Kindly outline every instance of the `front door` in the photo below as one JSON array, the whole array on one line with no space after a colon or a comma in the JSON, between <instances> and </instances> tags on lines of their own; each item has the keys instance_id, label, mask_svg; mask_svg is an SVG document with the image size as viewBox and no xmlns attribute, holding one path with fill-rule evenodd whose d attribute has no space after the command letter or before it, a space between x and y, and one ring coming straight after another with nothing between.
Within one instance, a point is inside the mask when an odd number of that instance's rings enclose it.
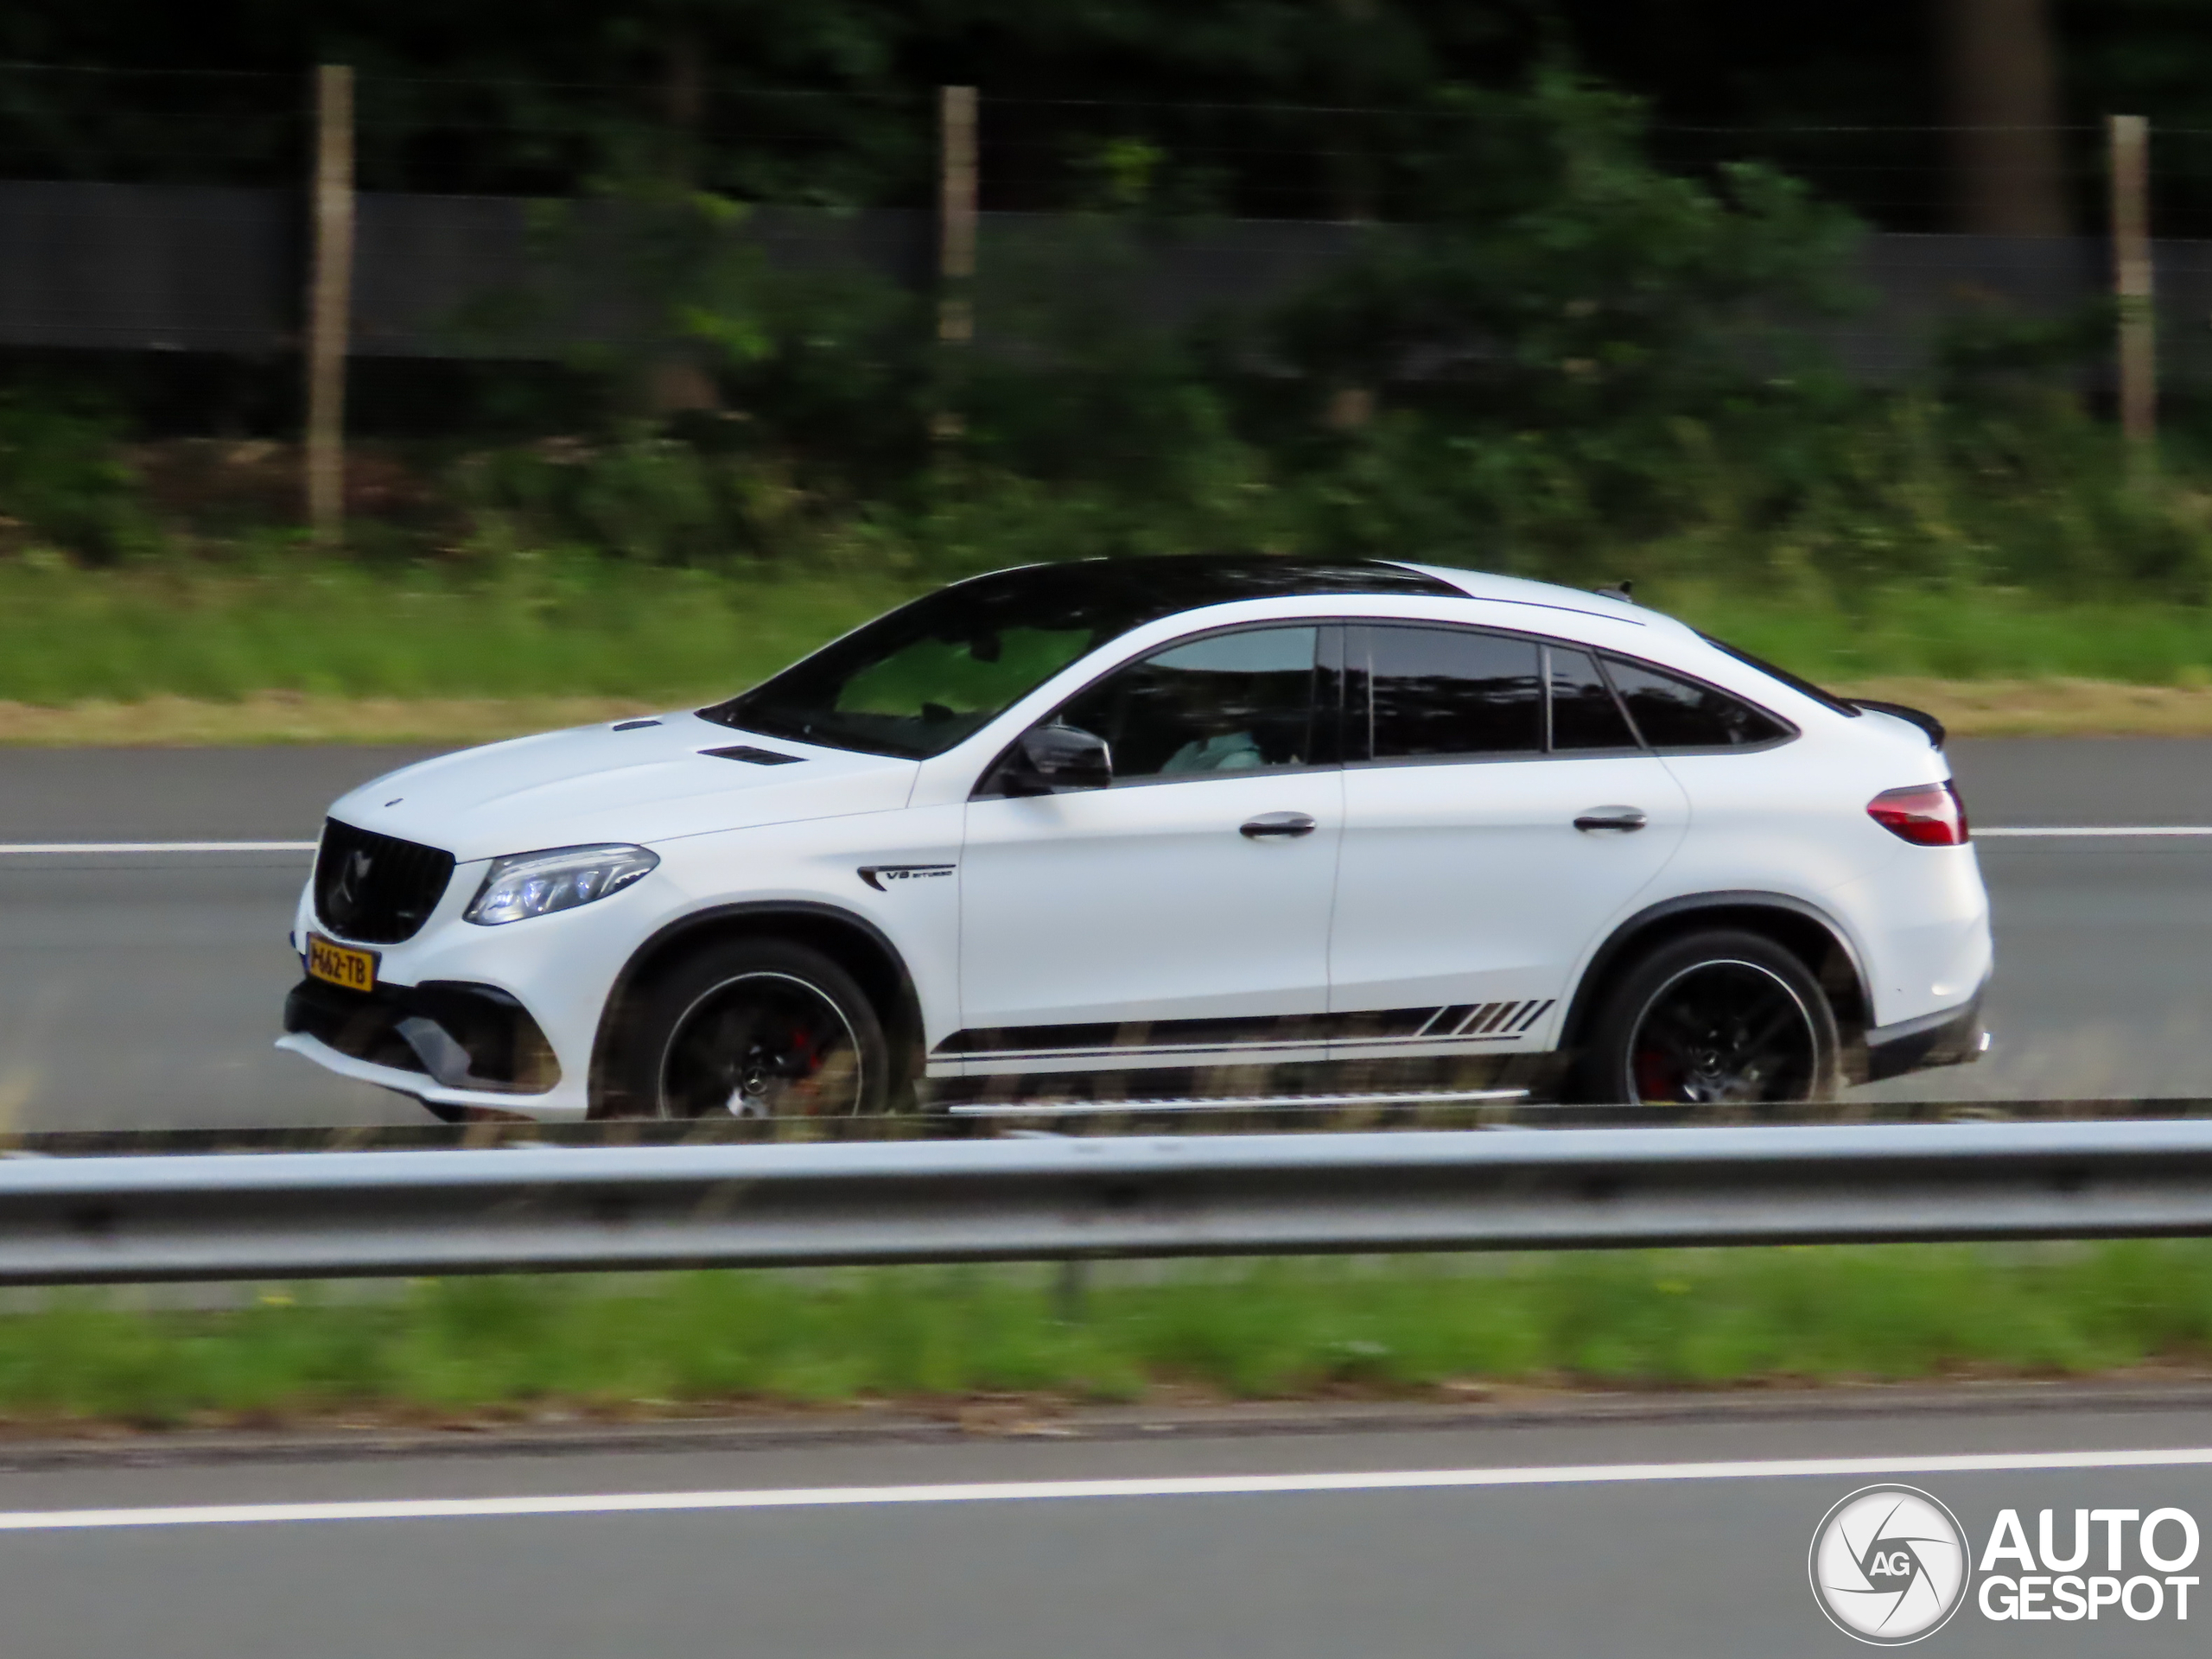
<instances>
[{"instance_id":1,"label":"front door","mask_svg":"<svg viewBox=\"0 0 2212 1659\"><path fill-rule=\"evenodd\" d=\"M968 806L962 866L961 1032L933 1056L932 1071L974 1073L1224 1063L1255 1058L1298 1058L1299 1025L1326 1009L1328 929L1342 811L1343 776L1335 755L1337 675L1319 662L1319 646L1334 631L1304 625L1250 628L1198 637L1152 654L1078 695L1051 717L1107 739L1116 774L1110 787L1026 798L1003 796L988 779Z\"/></svg>"},{"instance_id":2,"label":"front door","mask_svg":"<svg viewBox=\"0 0 2212 1659\"><path fill-rule=\"evenodd\" d=\"M1332 1007L1367 1054L1482 1052L1548 1047L1574 964L1599 936L1626 914L1681 844L1688 817L1685 796L1661 761L1640 746L1590 654L1530 638L1468 629L1379 625L1347 630L1351 753L1332 961Z\"/></svg>"}]
</instances>

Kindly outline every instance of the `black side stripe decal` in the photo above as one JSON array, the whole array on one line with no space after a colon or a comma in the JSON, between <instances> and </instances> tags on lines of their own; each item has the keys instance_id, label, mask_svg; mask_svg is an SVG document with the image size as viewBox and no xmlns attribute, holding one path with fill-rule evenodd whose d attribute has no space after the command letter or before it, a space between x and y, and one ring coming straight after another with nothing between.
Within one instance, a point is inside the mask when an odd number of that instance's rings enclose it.
<instances>
[{"instance_id":1,"label":"black side stripe decal","mask_svg":"<svg viewBox=\"0 0 2212 1659\"><path fill-rule=\"evenodd\" d=\"M1530 1029L1554 1001L1514 1000L1478 1004L1281 1017L1263 1016L962 1030L944 1040L934 1052L942 1056L1072 1057L1087 1053L1257 1051L1336 1044L1407 1044L1505 1039ZM871 884L938 874L951 867L876 867L861 872Z\"/></svg>"}]
</instances>

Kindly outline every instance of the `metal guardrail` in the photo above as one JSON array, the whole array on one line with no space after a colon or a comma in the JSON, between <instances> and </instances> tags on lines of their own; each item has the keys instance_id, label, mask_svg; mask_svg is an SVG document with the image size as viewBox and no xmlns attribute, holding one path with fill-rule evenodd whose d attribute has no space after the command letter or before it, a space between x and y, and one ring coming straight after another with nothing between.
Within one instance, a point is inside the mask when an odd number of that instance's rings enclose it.
<instances>
[{"instance_id":1,"label":"metal guardrail","mask_svg":"<svg viewBox=\"0 0 2212 1659\"><path fill-rule=\"evenodd\" d=\"M15 1284L1147 1256L2176 1235L2212 1231L2212 1120L2171 1120L997 1139L902 1142L6 1159L0 1161L0 1283Z\"/></svg>"},{"instance_id":2,"label":"metal guardrail","mask_svg":"<svg viewBox=\"0 0 2212 1659\"><path fill-rule=\"evenodd\" d=\"M1912 1102L1859 1099L1800 1104L1677 1105L1576 1105L1524 1101L1452 1106L1373 1104L1378 1096L1362 1095L1358 1105L1240 1109L1243 1101L1207 1102L1205 1114L1143 1109L1144 1102L1106 1101L1094 1113L1057 1105L1038 1113L1016 1103L993 1104L990 1117L944 1109L868 1116L534 1122L525 1120L334 1126L26 1130L0 1133L0 1160L19 1156L69 1157L180 1154L381 1152L537 1147L575 1148L891 1142L995 1137L1028 1128L1066 1135L1341 1134L1366 1131L1630 1128L2014 1122L2057 1123L2212 1119L2212 1097L2114 1097Z\"/></svg>"}]
</instances>

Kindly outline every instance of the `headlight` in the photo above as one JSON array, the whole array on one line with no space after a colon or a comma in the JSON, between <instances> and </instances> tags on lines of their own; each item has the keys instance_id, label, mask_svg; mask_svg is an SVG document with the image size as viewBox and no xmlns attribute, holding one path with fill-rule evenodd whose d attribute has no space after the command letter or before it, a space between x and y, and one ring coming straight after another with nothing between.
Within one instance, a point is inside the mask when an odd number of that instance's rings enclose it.
<instances>
[{"instance_id":1,"label":"headlight","mask_svg":"<svg viewBox=\"0 0 2212 1659\"><path fill-rule=\"evenodd\" d=\"M657 854L640 847L614 843L557 849L494 859L479 892L464 915L467 921L490 926L580 906L626 887L653 870L659 861Z\"/></svg>"}]
</instances>

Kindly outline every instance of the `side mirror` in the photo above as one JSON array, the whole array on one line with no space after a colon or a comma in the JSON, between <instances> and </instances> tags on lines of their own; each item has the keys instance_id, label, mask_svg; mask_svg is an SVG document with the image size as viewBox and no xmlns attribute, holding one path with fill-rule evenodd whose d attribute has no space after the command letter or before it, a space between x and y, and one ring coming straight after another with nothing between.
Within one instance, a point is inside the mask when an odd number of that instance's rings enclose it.
<instances>
[{"instance_id":1,"label":"side mirror","mask_svg":"<svg viewBox=\"0 0 2212 1659\"><path fill-rule=\"evenodd\" d=\"M1079 728L1057 723L1032 729L1022 736L1001 769L1002 788L1009 795L1031 796L1107 787L1114 779L1109 747L1104 739Z\"/></svg>"}]
</instances>

